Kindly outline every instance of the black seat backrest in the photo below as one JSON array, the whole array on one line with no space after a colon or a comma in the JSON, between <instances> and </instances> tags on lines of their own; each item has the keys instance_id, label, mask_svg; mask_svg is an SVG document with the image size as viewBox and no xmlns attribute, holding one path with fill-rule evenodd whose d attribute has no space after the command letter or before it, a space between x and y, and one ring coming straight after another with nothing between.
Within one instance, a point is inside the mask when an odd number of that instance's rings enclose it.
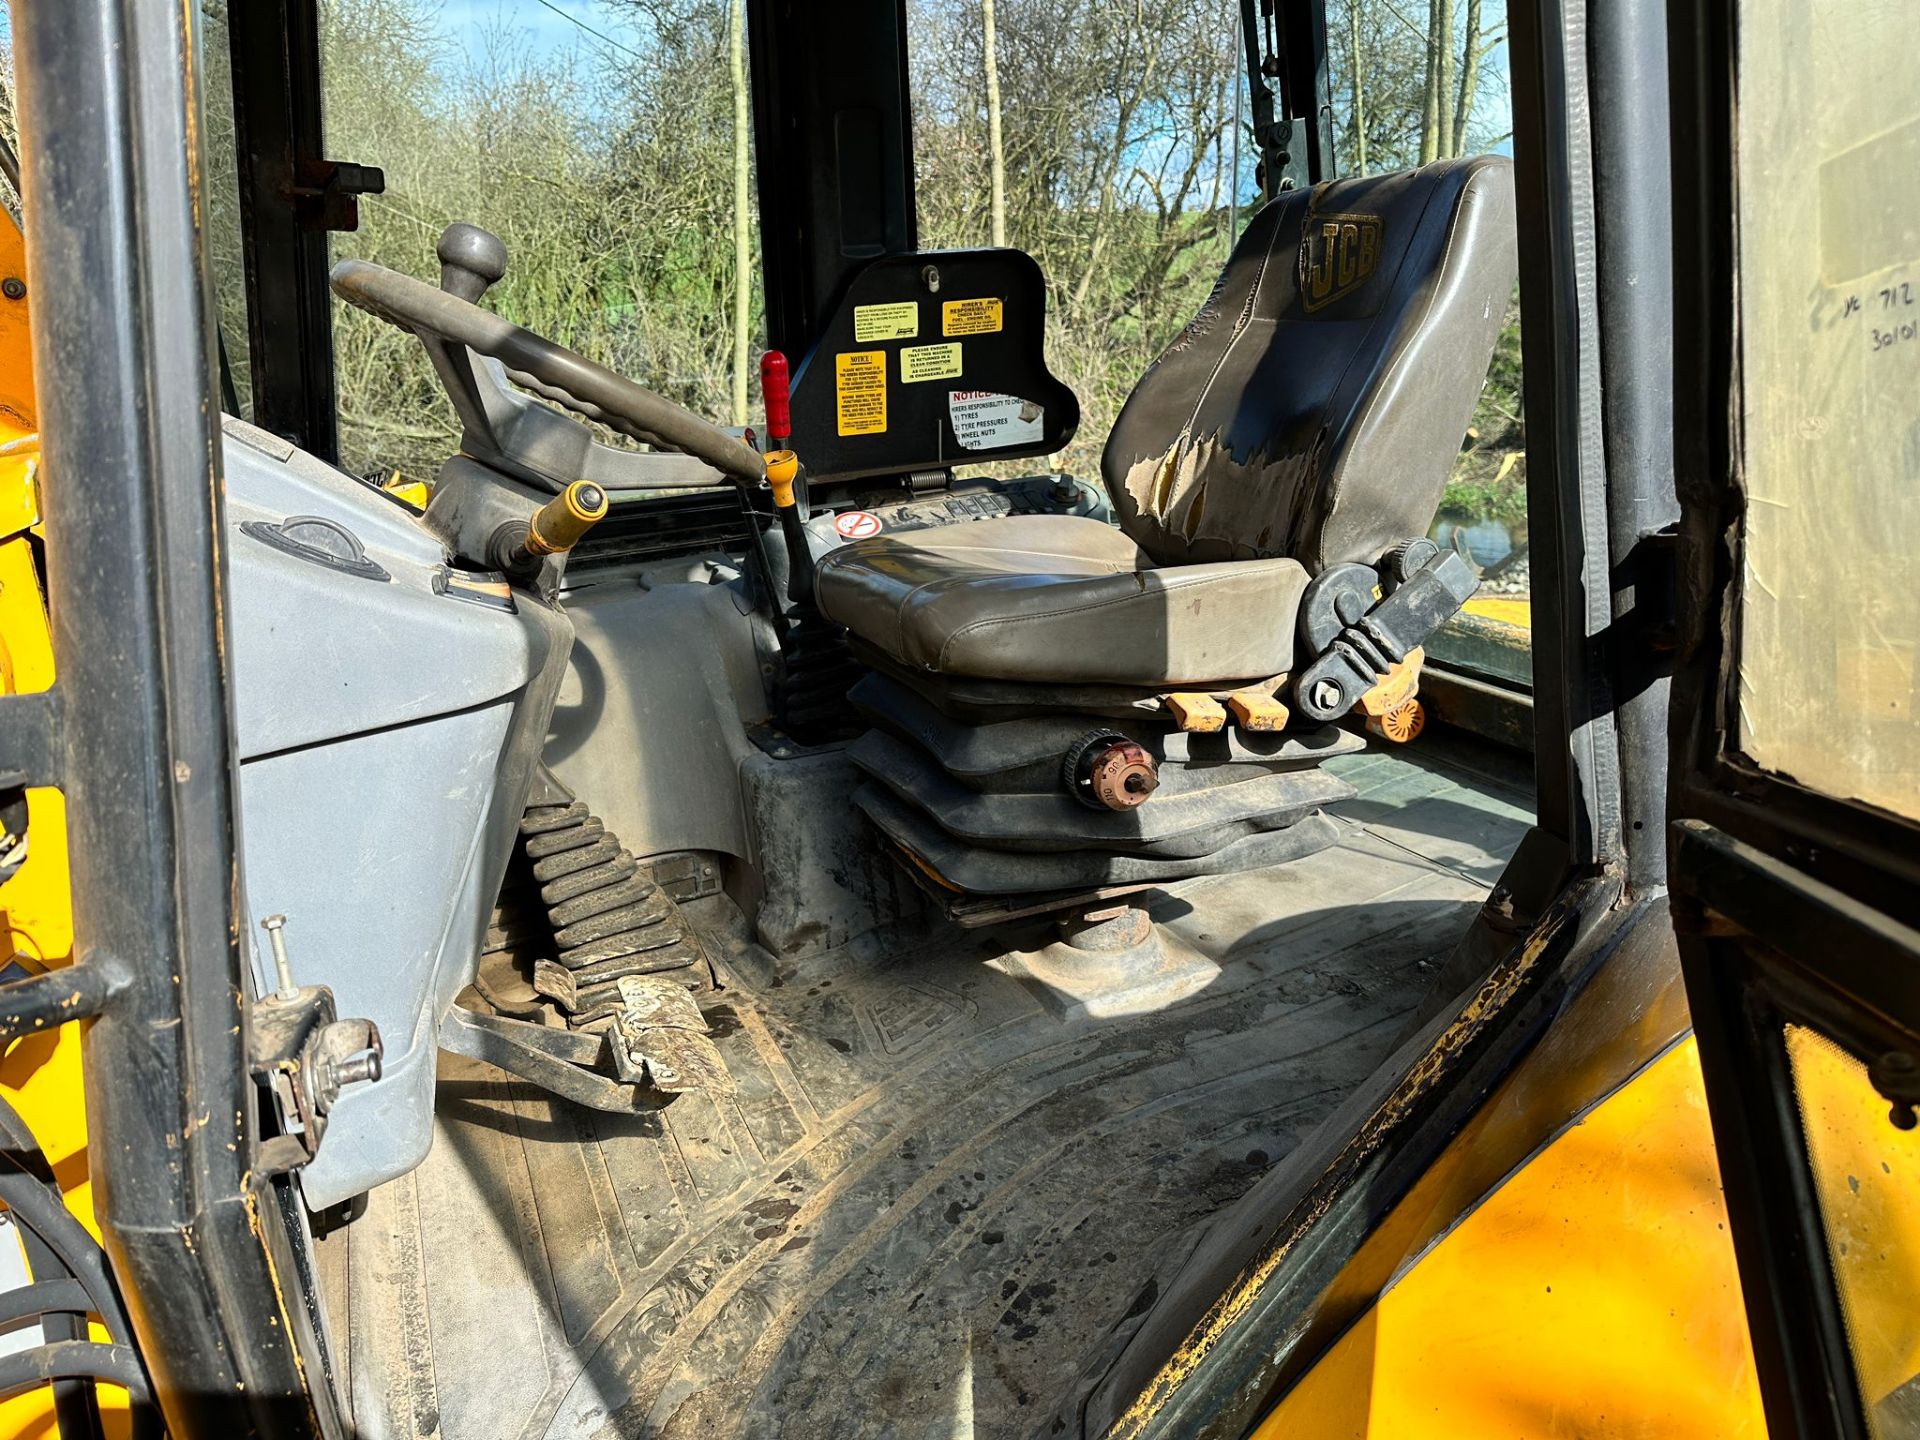
<instances>
[{"instance_id":1,"label":"black seat backrest","mask_svg":"<svg viewBox=\"0 0 1920 1440\"><path fill-rule=\"evenodd\" d=\"M1253 216L1205 306L1135 387L1104 448L1103 473L1125 531L1160 565L1292 556L1313 572L1342 561L1372 562L1396 542L1428 532L1484 379L1517 275L1511 166L1503 157L1479 157L1282 193Z\"/></svg>"}]
</instances>

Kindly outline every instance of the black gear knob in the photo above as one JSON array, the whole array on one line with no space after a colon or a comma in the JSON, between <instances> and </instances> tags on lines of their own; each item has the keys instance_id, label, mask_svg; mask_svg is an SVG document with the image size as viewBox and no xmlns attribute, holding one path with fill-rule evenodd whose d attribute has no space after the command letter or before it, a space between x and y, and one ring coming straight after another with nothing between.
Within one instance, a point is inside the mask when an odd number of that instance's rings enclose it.
<instances>
[{"instance_id":1,"label":"black gear knob","mask_svg":"<svg viewBox=\"0 0 1920 1440\"><path fill-rule=\"evenodd\" d=\"M507 248L497 236L477 226L466 223L455 223L445 228L438 242L437 253L442 265L440 285L443 290L469 302L477 302L489 287L504 275L508 259Z\"/></svg>"}]
</instances>

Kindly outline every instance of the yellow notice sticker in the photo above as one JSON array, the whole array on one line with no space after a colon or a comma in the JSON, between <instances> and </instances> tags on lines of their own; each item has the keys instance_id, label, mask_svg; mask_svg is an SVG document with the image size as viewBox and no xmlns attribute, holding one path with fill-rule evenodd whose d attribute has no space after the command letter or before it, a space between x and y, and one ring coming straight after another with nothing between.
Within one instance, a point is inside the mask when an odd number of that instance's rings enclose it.
<instances>
[{"instance_id":1,"label":"yellow notice sticker","mask_svg":"<svg viewBox=\"0 0 1920 1440\"><path fill-rule=\"evenodd\" d=\"M1001 332L1003 328L1003 301L997 297L983 297L944 302L942 306L942 334L949 337Z\"/></svg>"},{"instance_id":2,"label":"yellow notice sticker","mask_svg":"<svg viewBox=\"0 0 1920 1440\"><path fill-rule=\"evenodd\" d=\"M870 343L918 337L918 302L904 302L854 307L855 340L859 343Z\"/></svg>"},{"instance_id":3,"label":"yellow notice sticker","mask_svg":"<svg viewBox=\"0 0 1920 1440\"><path fill-rule=\"evenodd\" d=\"M837 433L842 436L885 433L887 426L886 387L887 383L887 357L885 351L842 352L836 356Z\"/></svg>"},{"instance_id":4,"label":"yellow notice sticker","mask_svg":"<svg viewBox=\"0 0 1920 1440\"><path fill-rule=\"evenodd\" d=\"M962 370L962 347L958 342L905 348L900 351L901 379L903 384L960 377Z\"/></svg>"}]
</instances>

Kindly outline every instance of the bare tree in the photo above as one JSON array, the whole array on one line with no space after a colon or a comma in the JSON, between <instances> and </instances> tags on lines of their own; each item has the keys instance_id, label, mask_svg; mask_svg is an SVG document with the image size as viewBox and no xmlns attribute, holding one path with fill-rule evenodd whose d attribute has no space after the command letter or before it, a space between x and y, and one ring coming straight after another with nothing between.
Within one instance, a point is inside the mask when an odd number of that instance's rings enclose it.
<instances>
[{"instance_id":1,"label":"bare tree","mask_svg":"<svg viewBox=\"0 0 1920 1440\"><path fill-rule=\"evenodd\" d=\"M1351 111L1350 122L1354 137L1355 173L1364 177L1368 172L1365 90L1366 80L1366 67L1360 39L1360 0L1348 0Z\"/></svg>"},{"instance_id":2,"label":"bare tree","mask_svg":"<svg viewBox=\"0 0 1920 1440\"><path fill-rule=\"evenodd\" d=\"M1468 127L1476 101L1482 59L1498 41L1488 42L1482 34L1482 0L1467 0L1460 72L1454 110L1452 155L1466 153Z\"/></svg>"},{"instance_id":3,"label":"bare tree","mask_svg":"<svg viewBox=\"0 0 1920 1440\"><path fill-rule=\"evenodd\" d=\"M1004 152L1001 115L1001 99L998 68L994 0L981 0L981 6L990 175L990 226L991 244L996 247L1006 246L1006 208Z\"/></svg>"}]
</instances>

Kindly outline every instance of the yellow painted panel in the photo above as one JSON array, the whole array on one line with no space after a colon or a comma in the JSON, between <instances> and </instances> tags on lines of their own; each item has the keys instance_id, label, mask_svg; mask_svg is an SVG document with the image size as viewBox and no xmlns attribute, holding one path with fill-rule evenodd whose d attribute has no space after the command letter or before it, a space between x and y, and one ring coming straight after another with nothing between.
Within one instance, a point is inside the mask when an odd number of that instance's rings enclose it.
<instances>
[{"instance_id":1,"label":"yellow painted panel","mask_svg":"<svg viewBox=\"0 0 1920 1440\"><path fill-rule=\"evenodd\" d=\"M1294 1388L1256 1431L1261 1440L1655 1440L1739 1440L1766 1434L1694 1042L1689 1037L1546 1148L1421 1258Z\"/></svg>"},{"instance_id":2,"label":"yellow painted panel","mask_svg":"<svg viewBox=\"0 0 1920 1440\"><path fill-rule=\"evenodd\" d=\"M1487 596L1470 599L1464 607L1465 613L1511 625L1523 630L1531 630L1530 600L1522 598Z\"/></svg>"},{"instance_id":3,"label":"yellow painted panel","mask_svg":"<svg viewBox=\"0 0 1920 1440\"><path fill-rule=\"evenodd\" d=\"M1791 1025L1786 1028L1786 1042L1830 1255L1847 1320L1849 1339L1874 1435L1888 1437L1909 1434L1880 1414L1881 1403L1920 1374L1920 1176L1920 1130L1899 1131L1889 1121L1889 1104L1871 1084L1865 1065L1813 1030Z\"/></svg>"},{"instance_id":4,"label":"yellow painted panel","mask_svg":"<svg viewBox=\"0 0 1920 1440\"><path fill-rule=\"evenodd\" d=\"M19 438L23 424L29 434L33 417L19 414L15 386L32 387L24 324L10 328L5 300L0 300L0 526L0 586L0 693L34 693L51 687L56 674L44 603L30 543L20 529L38 520L33 469L38 450ZM69 1025L18 1039L0 1055L0 1093L33 1132L63 1190L68 1209L98 1238L91 1202L79 1026ZM64 801L57 789L28 790L28 858L0 890L0 971L12 966L38 971L71 963L73 942ZM49 1390L42 1388L0 1402L0 1436L13 1440L53 1440L58 1433ZM102 1386L98 1397L107 1434L116 1438L130 1434L127 1396L117 1388ZM17 246L17 231L0 219L0 270L9 275L9 242ZM111 1338L96 1322L91 1338L103 1342Z\"/></svg>"},{"instance_id":5,"label":"yellow painted panel","mask_svg":"<svg viewBox=\"0 0 1920 1440\"><path fill-rule=\"evenodd\" d=\"M30 341L30 293L23 290L17 299L0 292L0 442L37 430L33 365ZM26 280L24 240L12 217L0 209L0 280Z\"/></svg>"}]
</instances>

